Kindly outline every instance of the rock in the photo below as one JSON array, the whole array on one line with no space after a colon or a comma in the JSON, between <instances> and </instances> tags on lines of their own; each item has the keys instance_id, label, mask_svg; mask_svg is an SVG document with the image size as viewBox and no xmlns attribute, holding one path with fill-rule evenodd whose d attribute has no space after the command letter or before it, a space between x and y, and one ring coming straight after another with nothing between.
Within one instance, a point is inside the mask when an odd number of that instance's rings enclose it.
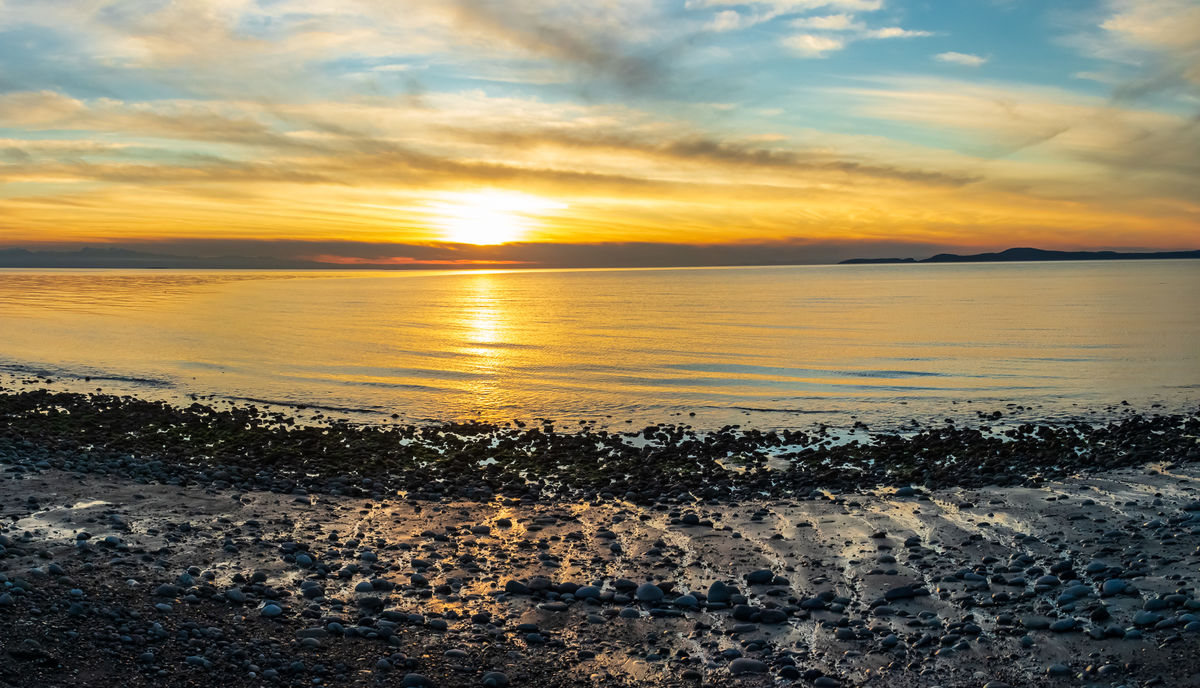
<instances>
[{"instance_id":1,"label":"rock","mask_svg":"<svg viewBox=\"0 0 1200 688\"><path fill-rule=\"evenodd\" d=\"M421 674L413 673L408 673L403 678L400 684L402 688L434 688L435 684L429 679Z\"/></svg>"},{"instance_id":2,"label":"rock","mask_svg":"<svg viewBox=\"0 0 1200 688\"><path fill-rule=\"evenodd\" d=\"M696 597L690 595L682 595L678 597L673 601L673 605L682 609L694 609L698 607L699 603Z\"/></svg>"},{"instance_id":3,"label":"rock","mask_svg":"<svg viewBox=\"0 0 1200 688\"><path fill-rule=\"evenodd\" d=\"M268 618L275 618L281 616L284 610L279 606L275 604L266 604L260 611L261 616Z\"/></svg>"},{"instance_id":4,"label":"rock","mask_svg":"<svg viewBox=\"0 0 1200 688\"><path fill-rule=\"evenodd\" d=\"M748 584L753 585L761 585L770 584L774 579L774 574L768 570L757 570L745 575L745 578Z\"/></svg>"},{"instance_id":5,"label":"rock","mask_svg":"<svg viewBox=\"0 0 1200 688\"><path fill-rule=\"evenodd\" d=\"M736 588L728 585L720 581L712 583L707 594L708 601L712 603L727 604L731 601L732 597L736 592Z\"/></svg>"},{"instance_id":6,"label":"rock","mask_svg":"<svg viewBox=\"0 0 1200 688\"><path fill-rule=\"evenodd\" d=\"M916 489L910 486L904 486L897 489L894 496L901 497L915 497L918 493Z\"/></svg>"},{"instance_id":7,"label":"rock","mask_svg":"<svg viewBox=\"0 0 1200 688\"><path fill-rule=\"evenodd\" d=\"M599 587L593 586L584 586L579 588L573 593L576 598L581 600L594 599L599 599L601 595L601 591Z\"/></svg>"},{"instance_id":8,"label":"rock","mask_svg":"<svg viewBox=\"0 0 1200 688\"><path fill-rule=\"evenodd\" d=\"M1133 622L1135 626L1151 626L1159 622L1163 618L1160 614L1153 612L1143 610L1136 613L1133 618Z\"/></svg>"},{"instance_id":9,"label":"rock","mask_svg":"<svg viewBox=\"0 0 1200 688\"><path fill-rule=\"evenodd\" d=\"M1046 617L1038 616L1027 616L1021 618L1021 625L1025 628L1033 630L1045 630L1049 629L1052 623L1052 620Z\"/></svg>"},{"instance_id":10,"label":"rock","mask_svg":"<svg viewBox=\"0 0 1200 688\"><path fill-rule=\"evenodd\" d=\"M176 597L182 594L182 589L178 586L171 584L161 584L154 589L153 594L154 596L165 597Z\"/></svg>"},{"instance_id":11,"label":"rock","mask_svg":"<svg viewBox=\"0 0 1200 688\"><path fill-rule=\"evenodd\" d=\"M763 624L779 624L786 623L789 617L787 613L779 609L765 609L760 612L759 618L759 622Z\"/></svg>"},{"instance_id":12,"label":"rock","mask_svg":"<svg viewBox=\"0 0 1200 688\"><path fill-rule=\"evenodd\" d=\"M366 596L357 600L358 607L368 610L381 610L384 606L384 602L381 598L374 596Z\"/></svg>"},{"instance_id":13,"label":"rock","mask_svg":"<svg viewBox=\"0 0 1200 688\"><path fill-rule=\"evenodd\" d=\"M1124 580L1115 578L1104 581L1099 589L1102 596L1111 596L1118 595L1124 592L1128 584Z\"/></svg>"},{"instance_id":14,"label":"rock","mask_svg":"<svg viewBox=\"0 0 1200 688\"><path fill-rule=\"evenodd\" d=\"M1060 677L1064 677L1070 675L1071 671L1069 667L1063 664L1053 664L1047 667L1046 672L1049 676Z\"/></svg>"},{"instance_id":15,"label":"rock","mask_svg":"<svg viewBox=\"0 0 1200 688\"><path fill-rule=\"evenodd\" d=\"M481 685L487 688L504 688L509 685L509 679L504 673L496 671L485 673L481 680Z\"/></svg>"},{"instance_id":16,"label":"rock","mask_svg":"<svg viewBox=\"0 0 1200 688\"><path fill-rule=\"evenodd\" d=\"M828 676L823 676L816 678L813 682L813 686L816 688L837 688L841 684L835 679Z\"/></svg>"},{"instance_id":17,"label":"rock","mask_svg":"<svg viewBox=\"0 0 1200 688\"><path fill-rule=\"evenodd\" d=\"M1050 624L1049 629L1051 632L1062 633L1071 631L1075 629L1077 625L1076 619L1071 618L1066 618L1057 620Z\"/></svg>"},{"instance_id":18,"label":"rock","mask_svg":"<svg viewBox=\"0 0 1200 688\"><path fill-rule=\"evenodd\" d=\"M244 592L238 588L230 588L224 592L224 597L229 601L234 603L241 604L245 602L247 598Z\"/></svg>"},{"instance_id":19,"label":"rock","mask_svg":"<svg viewBox=\"0 0 1200 688\"><path fill-rule=\"evenodd\" d=\"M762 674L767 672L768 666L762 661L746 658L739 658L732 661L729 666L730 673L734 676L740 676L750 674Z\"/></svg>"},{"instance_id":20,"label":"rock","mask_svg":"<svg viewBox=\"0 0 1200 688\"><path fill-rule=\"evenodd\" d=\"M891 588L885 591L884 595L884 599L888 601L893 601L905 599L910 599L916 596L916 593L912 586L906 586L908 585Z\"/></svg>"},{"instance_id":21,"label":"rock","mask_svg":"<svg viewBox=\"0 0 1200 688\"><path fill-rule=\"evenodd\" d=\"M742 621L750 621L755 612L755 608L745 604L735 605L732 611L732 616L735 620Z\"/></svg>"},{"instance_id":22,"label":"rock","mask_svg":"<svg viewBox=\"0 0 1200 688\"><path fill-rule=\"evenodd\" d=\"M1077 584L1069 587L1063 591L1062 596L1068 599L1078 599L1088 597L1092 595L1092 588L1089 586L1081 584Z\"/></svg>"},{"instance_id":23,"label":"rock","mask_svg":"<svg viewBox=\"0 0 1200 688\"><path fill-rule=\"evenodd\" d=\"M648 603L656 603L662 601L664 597L662 589L655 585L647 582L639 585L634 596L640 601Z\"/></svg>"},{"instance_id":24,"label":"rock","mask_svg":"<svg viewBox=\"0 0 1200 688\"><path fill-rule=\"evenodd\" d=\"M505 583L505 591L511 594L527 595L532 593L530 588L520 581L510 580Z\"/></svg>"}]
</instances>

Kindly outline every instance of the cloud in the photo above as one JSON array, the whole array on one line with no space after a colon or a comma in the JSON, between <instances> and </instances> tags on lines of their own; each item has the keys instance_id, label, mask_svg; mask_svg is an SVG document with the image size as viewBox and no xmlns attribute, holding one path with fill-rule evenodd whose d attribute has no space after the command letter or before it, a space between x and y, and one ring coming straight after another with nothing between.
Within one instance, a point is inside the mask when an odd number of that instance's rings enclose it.
<instances>
[{"instance_id":1,"label":"cloud","mask_svg":"<svg viewBox=\"0 0 1200 688\"><path fill-rule=\"evenodd\" d=\"M813 58L826 57L828 53L838 51L844 48L847 43L842 39L828 36L813 34L797 34L783 39L783 44L794 53L802 57Z\"/></svg>"},{"instance_id":2,"label":"cloud","mask_svg":"<svg viewBox=\"0 0 1200 688\"><path fill-rule=\"evenodd\" d=\"M842 90L859 100L854 112L887 120L912 123L945 133L958 132L965 137L958 144L998 162L989 171L989 180L1024 178L1027 193L1074 194L1080 198L1095 194L1143 200L1156 197L1200 211L1194 199L1200 198L1200 119L1150 110L1119 107L1105 99L1075 94L1059 89L926 78L894 79L881 88Z\"/></svg>"},{"instance_id":3,"label":"cloud","mask_svg":"<svg viewBox=\"0 0 1200 688\"><path fill-rule=\"evenodd\" d=\"M884 5L884 0L688 0L686 4L687 8L742 6L750 6L766 8L776 16L806 12L821 9L839 10L849 12L863 12L876 11L882 9Z\"/></svg>"},{"instance_id":4,"label":"cloud","mask_svg":"<svg viewBox=\"0 0 1200 688\"><path fill-rule=\"evenodd\" d=\"M855 21L853 15L844 12L874 11L882 8L882 1L868 0L764 0L745 2L733 2L726 0L690 0L685 4L688 9L719 7L754 7L758 10L747 14L731 9L718 11L705 26L706 30L720 33L749 28L782 17L791 16L816 10L843 10L840 14L799 18L792 21L794 28L822 30L845 30L866 28Z\"/></svg>"},{"instance_id":5,"label":"cloud","mask_svg":"<svg viewBox=\"0 0 1200 688\"><path fill-rule=\"evenodd\" d=\"M574 69L572 85L581 90L601 86L632 90L664 87L674 75L675 58L690 42L687 30L670 25L663 3L613 0L595 3L560 3L544 0L505 2L498 0L350 0L341 4L324 0L274 0L268 3L251 0L92 0L83 4L18 0L10 10L6 4L0 24L35 28L61 37L65 49L78 50L89 71L107 70L201 94L288 99L300 91L345 88L329 74L310 67L343 60L366 58L397 63L416 56L441 56L444 65L475 60L484 65L537 60Z\"/></svg>"},{"instance_id":6,"label":"cloud","mask_svg":"<svg viewBox=\"0 0 1200 688\"><path fill-rule=\"evenodd\" d=\"M635 20L646 17L635 3L619 2L608 4L564 5L536 2L531 6L490 0L455 0L451 3L459 26L482 33L531 54L553 58L582 68L592 75L604 77L625 88L634 89L662 88L669 80L665 58L673 48L668 45L646 46L641 50L634 49L627 39L638 33Z\"/></svg>"},{"instance_id":7,"label":"cloud","mask_svg":"<svg viewBox=\"0 0 1200 688\"><path fill-rule=\"evenodd\" d=\"M705 28L711 31L718 32L722 32L731 31L744 28L752 21L749 17L745 17L735 10L725 10L717 13Z\"/></svg>"},{"instance_id":8,"label":"cloud","mask_svg":"<svg viewBox=\"0 0 1200 688\"><path fill-rule=\"evenodd\" d=\"M900 38L909 38L931 36L931 32L905 29L898 27L888 27L872 29L861 23L854 20L852 15L839 14L826 16L802 18L792 21L792 27L824 31L820 33L804 32L783 38L783 44L798 56L809 58L822 58L833 52L843 49L854 41Z\"/></svg>"},{"instance_id":9,"label":"cloud","mask_svg":"<svg viewBox=\"0 0 1200 688\"><path fill-rule=\"evenodd\" d=\"M972 54L951 51L937 54L933 59L943 62L951 63L971 67L977 67L981 66L987 62L987 58Z\"/></svg>"},{"instance_id":10,"label":"cloud","mask_svg":"<svg viewBox=\"0 0 1200 688\"><path fill-rule=\"evenodd\" d=\"M1194 98L1200 97L1200 5L1193 0L1107 0L1104 19L1092 29L1073 36L1070 41L1081 48L1086 55L1113 63L1120 76L1112 94L1117 101L1128 101L1159 93L1179 93Z\"/></svg>"},{"instance_id":11,"label":"cloud","mask_svg":"<svg viewBox=\"0 0 1200 688\"><path fill-rule=\"evenodd\" d=\"M918 30L909 30L898 27L885 27L883 28L867 30L863 35L864 38L882 39L897 38L928 37L933 35L931 32Z\"/></svg>"},{"instance_id":12,"label":"cloud","mask_svg":"<svg viewBox=\"0 0 1200 688\"><path fill-rule=\"evenodd\" d=\"M832 31L857 31L865 29L865 25L855 20L852 14L839 14L807 17L796 19L791 22L791 26L802 29L810 29Z\"/></svg>"}]
</instances>

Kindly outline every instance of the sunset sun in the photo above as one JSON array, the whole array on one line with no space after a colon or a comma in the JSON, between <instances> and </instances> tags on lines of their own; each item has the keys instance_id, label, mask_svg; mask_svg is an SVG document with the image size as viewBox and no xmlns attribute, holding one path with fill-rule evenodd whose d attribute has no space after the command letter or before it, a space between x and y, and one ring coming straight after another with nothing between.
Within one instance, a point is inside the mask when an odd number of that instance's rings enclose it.
<instances>
[{"instance_id":1,"label":"sunset sun","mask_svg":"<svg viewBox=\"0 0 1200 688\"><path fill-rule=\"evenodd\" d=\"M525 239L531 230L536 229L541 223L541 217L550 212L565 208L564 204L544 198L523 193L506 191L450 192L441 196L441 200L431 203L429 207L434 217L433 224L440 229L445 240L454 243L481 245L501 244Z\"/></svg>"}]
</instances>

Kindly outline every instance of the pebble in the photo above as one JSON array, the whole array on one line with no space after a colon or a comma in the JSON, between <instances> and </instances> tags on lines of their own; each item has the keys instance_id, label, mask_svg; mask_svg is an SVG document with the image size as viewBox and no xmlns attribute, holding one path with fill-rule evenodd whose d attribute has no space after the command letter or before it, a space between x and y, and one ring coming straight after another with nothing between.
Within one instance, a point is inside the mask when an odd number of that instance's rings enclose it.
<instances>
[{"instance_id":1,"label":"pebble","mask_svg":"<svg viewBox=\"0 0 1200 688\"><path fill-rule=\"evenodd\" d=\"M725 604L729 603L736 592L736 588L732 587L721 581L717 581L712 584L707 593L707 600L712 603Z\"/></svg>"},{"instance_id":2,"label":"pebble","mask_svg":"<svg viewBox=\"0 0 1200 688\"><path fill-rule=\"evenodd\" d=\"M506 674L496 671L485 673L481 680L481 685L485 688L504 688L509 685L509 679Z\"/></svg>"},{"instance_id":3,"label":"pebble","mask_svg":"<svg viewBox=\"0 0 1200 688\"><path fill-rule=\"evenodd\" d=\"M635 595L639 601L650 603L656 603L663 600L664 594L661 588L651 583L647 582L638 586Z\"/></svg>"},{"instance_id":4,"label":"pebble","mask_svg":"<svg viewBox=\"0 0 1200 688\"><path fill-rule=\"evenodd\" d=\"M747 582L752 585L761 585L770 584L775 578L774 574L768 570L757 570L750 573L745 576Z\"/></svg>"},{"instance_id":5,"label":"pebble","mask_svg":"<svg viewBox=\"0 0 1200 688\"><path fill-rule=\"evenodd\" d=\"M768 666L763 662L758 660L746 658L740 658L732 660L729 665L730 673L735 676L740 676L750 674L761 674L767 672Z\"/></svg>"}]
</instances>

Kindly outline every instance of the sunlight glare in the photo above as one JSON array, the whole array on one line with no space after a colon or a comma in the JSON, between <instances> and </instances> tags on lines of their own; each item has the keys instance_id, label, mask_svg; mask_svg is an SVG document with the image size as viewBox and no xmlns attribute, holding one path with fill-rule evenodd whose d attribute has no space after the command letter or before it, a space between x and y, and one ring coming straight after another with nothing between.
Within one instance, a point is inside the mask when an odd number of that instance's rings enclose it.
<instances>
[{"instance_id":1,"label":"sunlight glare","mask_svg":"<svg viewBox=\"0 0 1200 688\"><path fill-rule=\"evenodd\" d=\"M529 194L509 191L449 192L441 195L442 200L428 204L435 216L434 223L442 232L445 240L449 242L480 245L502 244L523 239L529 232L540 224L538 215L565 208L565 204Z\"/></svg>"}]
</instances>

